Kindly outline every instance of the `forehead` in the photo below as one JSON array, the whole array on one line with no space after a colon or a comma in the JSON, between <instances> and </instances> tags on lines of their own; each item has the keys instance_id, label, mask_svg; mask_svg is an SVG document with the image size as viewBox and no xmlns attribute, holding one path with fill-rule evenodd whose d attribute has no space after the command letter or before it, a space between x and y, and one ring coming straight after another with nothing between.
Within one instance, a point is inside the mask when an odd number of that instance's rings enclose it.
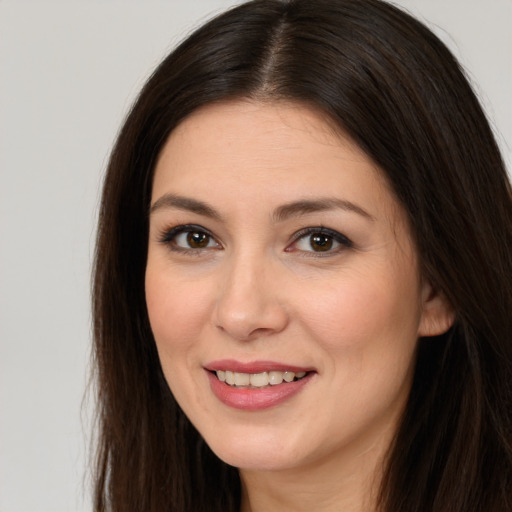
<instances>
[{"instance_id":1,"label":"forehead","mask_svg":"<svg viewBox=\"0 0 512 512\"><path fill-rule=\"evenodd\" d=\"M387 196L388 208L394 201L383 173L374 163L348 136L337 130L326 116L309 106L286 102L271 102L231 101L203 107L184 119L170 135L161 153L156 167L153 188L153 201L162 193L191 194L224 202L228 200L234 204L261 199L265 204L292 201L299 198L315 197L334 194L370 204L383 196Z\"/></svg>"}]
</instances>

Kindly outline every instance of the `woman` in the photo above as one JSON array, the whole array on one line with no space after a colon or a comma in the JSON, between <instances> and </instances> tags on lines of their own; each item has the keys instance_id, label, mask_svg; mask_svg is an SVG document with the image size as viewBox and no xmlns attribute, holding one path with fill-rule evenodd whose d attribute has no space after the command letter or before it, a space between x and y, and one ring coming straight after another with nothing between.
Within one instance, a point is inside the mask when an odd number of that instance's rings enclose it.
<instances>
[{"instance_id":1,"label":"woman","mask_svg":"<svg viewBox=\"0 0 512 512\"><path fill-rule=\"evenodd\" d=\"M376 0L263 1L245 3L203 25L164 60L145 86L126 121L112 154L104 186L99 226L94 287L95 351L99 396L100 431L95 496L96 510L249 511L269 510L432 511L512 511L512 343L512 262L512 195L505 169L485 116L452 55L424 26L389 4Z\"/></svg>"}]
</instances>

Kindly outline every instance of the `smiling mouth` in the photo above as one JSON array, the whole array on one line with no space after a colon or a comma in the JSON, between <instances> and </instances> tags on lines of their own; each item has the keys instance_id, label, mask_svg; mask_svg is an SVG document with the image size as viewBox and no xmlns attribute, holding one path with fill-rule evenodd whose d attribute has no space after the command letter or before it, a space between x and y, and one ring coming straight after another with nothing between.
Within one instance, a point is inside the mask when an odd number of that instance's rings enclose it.
<instances>
[{"instance_id":1,"label":"smiling mouth","mask_svg":"<svg viewBox=\"0 0 512 512\"><path fill-rule=\"evenodd\" d=\"M298 372L288 371L272 371L257 373L247 373L235 372L227 370L217 370L211 373L216 375L218 380L234 388L259 389L267 388L285 383L289 383L303 379L309 372L302 371Z\"/></svg>"}]
</instances>

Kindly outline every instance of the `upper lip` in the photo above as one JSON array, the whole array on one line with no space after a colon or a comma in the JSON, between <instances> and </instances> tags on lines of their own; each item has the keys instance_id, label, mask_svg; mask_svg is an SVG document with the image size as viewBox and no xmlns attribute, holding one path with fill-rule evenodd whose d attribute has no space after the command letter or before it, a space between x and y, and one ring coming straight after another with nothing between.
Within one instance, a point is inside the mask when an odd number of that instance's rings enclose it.
<instances>
[{"instance_id":1,"label":"upper lip","mask_svg":"<svg viewBox=\"0 0 512 512\"><path fill-rule=\"evenodd\" d=\"M296 373L301 372L309 372L315 370L311 367L305 367L274 361L263 361L243 362L231 359L223 359L210 362L203 367L208 371L227 370L240 373L254 374L269 371L288 371Z\"/></svg>"}]
</instances>

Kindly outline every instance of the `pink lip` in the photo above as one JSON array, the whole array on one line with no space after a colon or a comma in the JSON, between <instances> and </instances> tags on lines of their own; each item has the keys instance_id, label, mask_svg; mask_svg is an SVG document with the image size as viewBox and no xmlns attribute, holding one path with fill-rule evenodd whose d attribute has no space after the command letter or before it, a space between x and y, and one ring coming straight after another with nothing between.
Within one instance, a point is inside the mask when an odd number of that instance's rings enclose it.
<instances>
[{"instance_id":1,"label":"pink lip","mask_svg":"<svg viewBox=\"0 0 512 512\"><path fill-rule=\"evenodd\" d=\"M224 404L233 408L248 411L257 411L269 408L280 404L297 394L309 383L316 373L307 368L296 367L281 363L260 361L251 363L243 363L232 360L223 360L210 363L205 367L213 394ZM213 372L217 370L227 370L245 373L260 373L264 371L280 371L309 372L306 376L297 381L266 387L261 389L237 388L220 381Z\"/></svg>"},{"instance_id":2,"label":"pink lip","mask_svg":"<svg viewBox=\"0 0 512 512\"><path fill-rule=\"evenodd\" d=\"M223 371L227 370L242 373L261 373L267 371L292 371L293 373L315 371L310 367L301 367L273 361L257 361L244 363L242 362L230 359L223 359L210 362L204 368L210 371L223 370Z\"/></svg>"}]
</instances>

